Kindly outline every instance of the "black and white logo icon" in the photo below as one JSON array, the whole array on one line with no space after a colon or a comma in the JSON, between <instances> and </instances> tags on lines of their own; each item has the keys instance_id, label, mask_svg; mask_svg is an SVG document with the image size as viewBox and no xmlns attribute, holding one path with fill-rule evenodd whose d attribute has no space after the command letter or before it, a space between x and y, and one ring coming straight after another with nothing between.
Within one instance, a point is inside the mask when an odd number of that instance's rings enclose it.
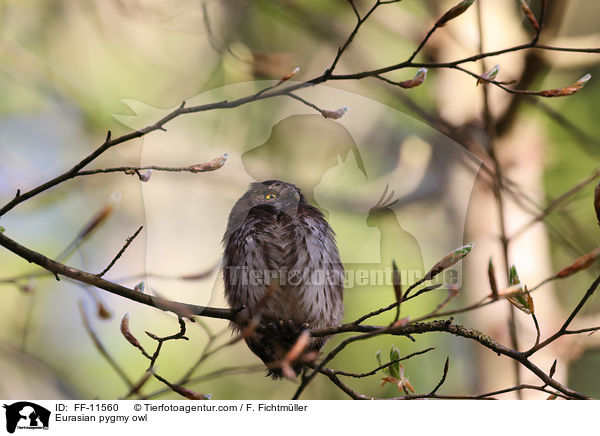
<instances>
[{"instance_id":1,"label":"black and white logo icon","mask_svg":"<svg viewBox=\"0 0 600 436\"><path fill-rule=\"evenodd\" d=\"M48 429L51 412L43 407L31 402L21 401L23 402L17 402L10 405L4 405L6 416L6 428L9 433L14 433L16 429Z\"/></svg>"}]
</instances>

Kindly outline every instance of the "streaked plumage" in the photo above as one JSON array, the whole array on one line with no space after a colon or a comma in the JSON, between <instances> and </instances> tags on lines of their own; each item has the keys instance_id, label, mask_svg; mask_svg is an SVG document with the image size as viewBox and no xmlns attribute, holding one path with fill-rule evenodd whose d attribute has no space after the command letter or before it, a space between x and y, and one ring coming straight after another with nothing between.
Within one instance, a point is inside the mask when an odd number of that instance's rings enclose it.
<instances>
[{"instance_id":1,"label":"streaked plumage","mask_svg":"<svg viewBox=\"0 0 600 436\"><path fill-rule=\"evenodd\" d=\"M340 324L343 313L343 270L332 230L319 209L307 203L299 189L294 185L274 180L251 184L247 192L236 202L230 214L227 229L223 239L225 249L223 270L226 297L231 308L245 307L249 316L260 316L261 323L269 328L269 333L261 334L256 333L246 340L249 347L270 369L270 374L276 377L281 376L281 370L272 364L282 360L286 352L292 347L303 328L318 329ZM327 338L312 338L308 350L320 350ZM271 282L274 292L268 299L264 297ZM296 372L301 368L298 363L294 368Z\"/></svg>"}]
</instances>

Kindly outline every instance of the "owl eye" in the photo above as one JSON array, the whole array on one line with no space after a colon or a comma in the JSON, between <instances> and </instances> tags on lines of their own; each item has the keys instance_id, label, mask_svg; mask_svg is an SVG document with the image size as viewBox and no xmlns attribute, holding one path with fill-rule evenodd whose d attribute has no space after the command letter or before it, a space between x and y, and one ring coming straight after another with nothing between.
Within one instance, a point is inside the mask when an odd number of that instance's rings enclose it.
<instances>
[{"instance_id":1,"label":"owl eye","mask_svg":"<svg viewBox=\"0 0 600 436\"><path fill-rule=\"evenodd\" d=\"M264 198L267 200L271 200L277 198L277 194L271 192L266 194L265 193Z\"/></svg>"}]
</instances>

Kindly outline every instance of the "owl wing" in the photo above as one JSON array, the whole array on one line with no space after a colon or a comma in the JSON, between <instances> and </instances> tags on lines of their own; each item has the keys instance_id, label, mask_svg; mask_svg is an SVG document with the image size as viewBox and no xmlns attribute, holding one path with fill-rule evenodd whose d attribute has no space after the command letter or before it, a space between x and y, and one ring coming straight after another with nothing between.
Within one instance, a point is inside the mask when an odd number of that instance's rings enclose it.
<instances>
[{"instance_id":1,"label":"owl wing","mask_svg":"<svg viewBox=\"0 0 600 436\"><path fill-rule=\"evenodd\" d=\"M318 328L340 324L343 314L343 297L344 269L339 256L334 233L320 210L310 205L303 205L298 215L303 231L299 236L297 261L296 268L307 268L313 272L310 280L305 286L302 293L302 303L305 307L307 312L312 314L312 322Z\"/></svg>"},{"instance_id":2,"label":"owl wing","mask_svg":"<svg viewBox=\"0 0 600 436\"><path fill-rule=\"evenodd\" d=\"M236 230L225 239L224 263L223 272L225 287L225 294L231 307L247 307L251 314L264 295L271 282L272 272L279 270L281 265L277 261L282 258L281 240L278 236L281 230L273 211L266 208L253 208Z\"/></svg>"}]
</instances>

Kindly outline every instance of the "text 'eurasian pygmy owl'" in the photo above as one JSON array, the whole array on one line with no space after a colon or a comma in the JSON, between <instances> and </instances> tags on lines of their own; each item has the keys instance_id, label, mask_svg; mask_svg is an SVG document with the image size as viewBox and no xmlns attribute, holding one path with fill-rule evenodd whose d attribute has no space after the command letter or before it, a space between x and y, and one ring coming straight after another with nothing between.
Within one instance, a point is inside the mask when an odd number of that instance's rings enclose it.
<instances>
[{"instance_id":1,"label":"text 'eurasian pygmy owl'","mask_svg":"<svg viewBox=\"0 0 600 436\"><path fill-rule=\"evenodd\" d=\"M344 272L332 230L320 210L306 202L305 198L295 185L275 180L251 183L248 190L232 207L224 239L224 256L223 269L226 299L233 309L244 307L242 314L260 319L260 324L267 327L267 332L256 332L246 339L247 346L269 367L269 374L275 377L282 377L281 368L277 365L294 344L303 329L308 328L312 330L339 325L343 314L343 286ZM310 340L307 351L320 351L327 338L317 337ZM296 361L293 368L297 374L302 365Z\"/></svg>"}]
</instances>

